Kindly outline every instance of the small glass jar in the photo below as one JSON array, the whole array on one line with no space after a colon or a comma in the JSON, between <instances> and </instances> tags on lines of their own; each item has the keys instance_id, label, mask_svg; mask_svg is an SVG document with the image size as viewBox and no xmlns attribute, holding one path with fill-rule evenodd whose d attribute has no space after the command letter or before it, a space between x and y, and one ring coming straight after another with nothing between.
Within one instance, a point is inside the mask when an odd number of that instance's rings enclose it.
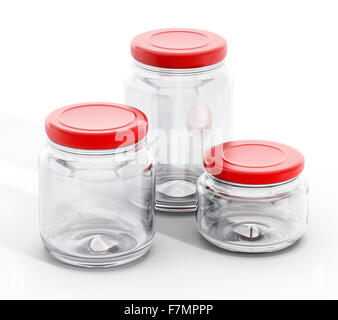
<instances>
[{"instance_id":1,"label":"small glass jar","mask_svg":"<svg viewBox=\"0 0 338 320\"><path fill-rule=\"evenodd\" d=\"M126 101L128 105L139 107L148 115L150 124L149 137L155 151L156 191L155 204L157 210L172 211L196 211L196 181L203 170L202 163L204 152L213 145L230 139L231 130L232 79L225 65L224 60L227 53L227 43L220 35L205 31L192 29L161 29L143 33L135 37L131 43L131 50L134 60L126 81Z\"/></svg>"},{"instance_id":2,"label":"small glass jar","mask_svg":"<svg viewBox=\"0 0 338 320\"><path fill-rule=\"evenodd\" d=\"M206 152L204 159L205 172L201 175L198 181L198 202L197 223L199 231L208 241L219 247L232 251L254 253L276 251L287 247L299 240L305 231L308 217L308 185L301 173L304 167L304 158L300 152L293 148L283 144L266 141L254 140L243 140L221 144L213 147Z\"/></svg>"},{"instance_id":3,"label":"small glass jar","mask_svg":"<svg viewBox=\"0 0 338 320\"><path fill-rule=\"evenodd\" d=\"M139 258L149 250L154 234L153 220L154 216L152 205L153 199L153 176L152 155L146 143L148 120L142 112L134 108L117 104L99 103L90 103L69 106L53 111L46 119L46 133L49 138L39 157L39 167L40 185L39 189L40 211L40 226L41 236L45 247L50 254L63 262L79 266L92 267L106 267L123 264Z\"/></svg>"}]
</instances>

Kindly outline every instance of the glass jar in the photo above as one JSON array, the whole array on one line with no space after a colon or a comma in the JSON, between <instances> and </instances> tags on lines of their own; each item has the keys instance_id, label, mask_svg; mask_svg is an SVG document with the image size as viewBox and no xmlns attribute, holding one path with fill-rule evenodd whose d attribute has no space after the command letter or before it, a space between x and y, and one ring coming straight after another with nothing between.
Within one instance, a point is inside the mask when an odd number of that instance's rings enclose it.
<instances>
[{"instance_id":1,"label":"glass jar","mask_svg":"<svg viewBox=\"0 0 338 320\"><path fill-rule=\"evenodd\" d=\"M93 267L106 267L123 264L139 258L149 250L154 235L152 202L153 202L153 176L152 156L146 141L148 122L146 116L140 111L134 108L117 104L97 103L89 103L64 107L54 111L46 118L46 133L49 138L39 157L39 174L40 226L41 236L45 247L50 254L61 261L78 266Z\"/></svg>"},{"instance_id":2,"label":"glass jar","mask_svg":"<svg viewBox=\"0 0 338 320\"><path fill-rule=\"evenodd\" d=\"M304 158L300 152L289 146L278 143L256 140L245 140L225 143L213 147L206 152L204 159L205 172L201 175L198 181L198 202L197 223L200 233L210 242L219 247L232 251L253 253L264 252L271 252L288 247L300 239L305 231L308 217L308 185L301 173L304 167Z\"/></svg>"},{"instance_id":3,"label":"glass jar","mask_svg":"<svg viewBox=\"0 0 338 320\"><path fill-rule=\"evenodd\" d=\"M203 170L202 163L204 152L213 145L230 139L231 125L232 81L229 73L225 66L224 61L227 51L226 41L220 36L210 32L192 29L162 29L143 33L135 37L131 43L131 50L134 60L126 81L126 104L138 107L148 115L150 124L149 137L155 151L156 190L155 203L157 210L172 211L196 211L196 181Z\"/></svg>"}]
</instances>

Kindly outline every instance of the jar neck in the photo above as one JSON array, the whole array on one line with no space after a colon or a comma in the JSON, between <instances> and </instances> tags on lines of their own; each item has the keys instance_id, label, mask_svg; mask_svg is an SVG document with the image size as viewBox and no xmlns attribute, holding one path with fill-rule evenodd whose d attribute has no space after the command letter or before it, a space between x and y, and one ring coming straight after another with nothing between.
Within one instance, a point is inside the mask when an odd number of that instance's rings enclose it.
<instances>
[{"instance_id":1,"label":"jar neck","mask_svg":"<svg viewBox=\"0 0 338 320\"><path fill-rule=\"evenodd\" d=\"M231 182L219 179L213 176L207 172L205 170L205 175L206 173L207 177L221 184L237 187L244 188L259 188L276 187L281 186L286 184L291 183L298 181L301 175L298 175L298 176L294 178L289 180L271 184L243 184Z\"/></svg>"},{"instance_id":2,"label":"jar neck","mask_svg":"<svg viewBox=\"0 0 338 320\"><path fill-rule=\"evenodd\" d=\"M140 141L136 143L129 146L122 147L111 149L81 149L68 147L60 145L55 143L49 139L47 141L48 146L60 152L70 153L73 154L87 156L105 156L116 155L125 153L130 152L136 152L138 151L146 145L147 139L145 138Z\"/></svg>"},{"instance_id":3,"label":"jar neck","mask_svg":"<svg viewBox=\"0 0 338 320\"><path fill-rule=\"evenodd\" d=\"M143 64L135 60L134 59L134 63L137 67L150 72L165 74L170 75L190 75L194 74L205 73L213 71L217 69L221 69L224 65L224 60L216 64L211 65L197 68L180 69L164 68Z\"/></svg>"}]
</instances>

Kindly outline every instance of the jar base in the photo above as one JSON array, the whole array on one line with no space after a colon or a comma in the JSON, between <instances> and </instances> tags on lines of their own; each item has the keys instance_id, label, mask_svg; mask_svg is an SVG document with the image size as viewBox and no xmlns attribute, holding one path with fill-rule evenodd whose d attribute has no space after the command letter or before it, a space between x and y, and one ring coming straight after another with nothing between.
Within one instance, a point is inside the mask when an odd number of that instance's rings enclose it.
<instances>
[{"instance_id":1,"label":"jar base","mask_svg":"<svg viewBox=\"0 0 338 320\"><path fill-rule=\"evenodd\" d=\"M43 243L46 250L51 256L60 261L67 264L80 267L93 268L106 268L120 266L125 264L130 263L140 258L144 255L151 249L152 239L146 243L146 244L134 251L131 251L117 255L108 256L104 257L100 257L99 254L92 257L82 257L65 253L61 251L54 248L50 245L42 238ZM98 249L100 244L96 244Z\"/></svg>"},{"instance_id":2,"label":"jar base","mask_svg":"<svg viewBox=\"0 0 338 320\"><path fill-rule=\"evenodd\" d=\"M272 244L256 245L252 246L247 243L249 242L243 243L244 242L233 243L227 242L229 243L219 241L200 231L200 233L207 241L216 246L222 249L233 252L244 253L270 253L282 250L287 248L291 246L300 240L303 234L301 234L291 239L282 242L270 243Z\"/></svg>"},{"instance_id":3,"label":"jar base","mask_svg":"<svg viewBox=\"0 0 338 320\"><path fill-rule=\"evenodd\" d=\"M232 215L229 213L221 218L216 219L211 215L205 215L198 223L198 228L201 234L210 242L219 247L230 251L250 253L261 253L278 251L290 246L302 237L305 230L301 223L290 222L277 217L281 215L273 215L270 211L270 216L261 214L261 215L251 213L241 214L237 213Z\"/></svg>"},{"instance_id":4,"label":"jar base","mask_svg":"<svg viewBox=\"0 0 338 320\"><path fill-rule=\"evenodd\" d=\"M156 179L156 193L155 208L157 211L176 212L192 212L196 211L197 207L196 182L201 172L201 168L189 169L184 166L161 165L157 168Z\"/></svg>"}]
</instances>

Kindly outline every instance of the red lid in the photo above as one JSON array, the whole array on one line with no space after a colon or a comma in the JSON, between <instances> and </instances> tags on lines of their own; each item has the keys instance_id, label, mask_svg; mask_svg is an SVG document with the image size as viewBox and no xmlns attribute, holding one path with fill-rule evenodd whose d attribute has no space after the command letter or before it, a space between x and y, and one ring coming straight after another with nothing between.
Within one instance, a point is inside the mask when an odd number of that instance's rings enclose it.
<instances>
[{"instance_id":1,"label":"red lid","mask_svg":"<svg viewBox=\"0 0 338 320\"><path fill-rule=\"evenodd\" d=\"M134 144L141 140L146 136L148 128L148 120L144 113L135 108L119 104L111 103L85 103L81 104L72 105L57 109L48 115L45 122L45 126L46 132L50 140L63 146L82 149L110 149L127 146Z\"/></svg>"},{"instance_id":2,"label":"red lid","mask_svg":"<svg viewBox=\"0 0 338 320\"><path fill-rule=\"evenodd\" d=\"M256 140L243 140L224 143L213 147L206 152L204 158L204 166L207 172L219 179L230 182L244 184L251 184L256 185L280 183L294 178L300 174L304 167L304 157L299 151L287 145L268 141Z\"/></svg>"},{"instance_id":3,"label":"red lid","mask_svg":"<svg viewBox=\"0 0 338 320\"><path fill-rule=\"evenodd\" d=\"M227 44L224 38L214 33L206 31L194 29L176 28L160 29L147 32L137 35L131 42L131 52L133 57L138 61L144 64L164 68L197 68L215 64L223 60L227 53Z\"/></svg>"}]
</instances>

